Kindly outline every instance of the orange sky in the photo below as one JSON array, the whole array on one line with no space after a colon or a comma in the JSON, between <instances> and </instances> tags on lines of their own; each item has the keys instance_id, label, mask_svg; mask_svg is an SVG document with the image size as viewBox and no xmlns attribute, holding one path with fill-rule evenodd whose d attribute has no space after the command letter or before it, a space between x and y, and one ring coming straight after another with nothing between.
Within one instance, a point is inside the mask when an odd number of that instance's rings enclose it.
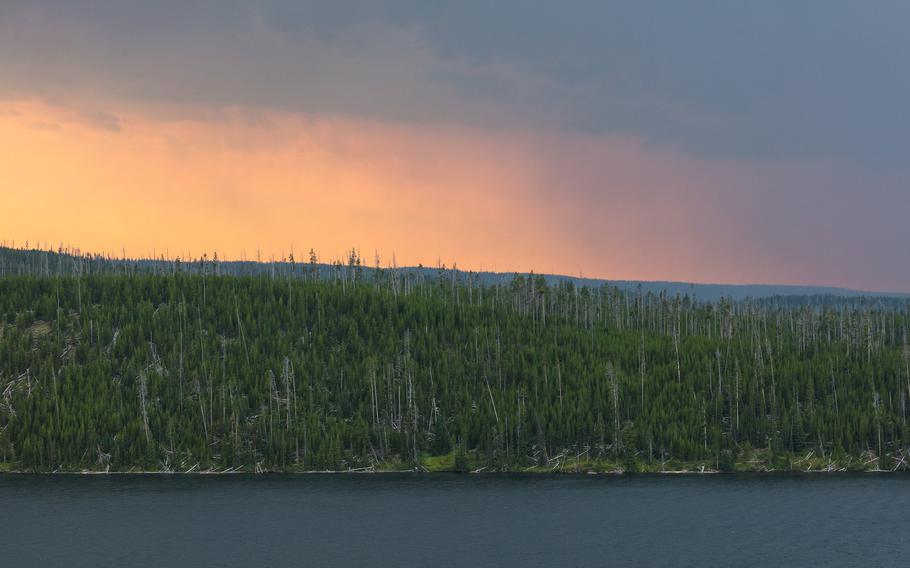
<instances>
[{"instance_id":1,"label":"orange sky","mask_svg":"<svg viewBox=\"0 0 910 568\"><path fill-rule=\"evenodd\" d=\"M399 265L447 263L470 269L534 271L626 279L749 282L864 284L806 264L798 249L786 250L751 238L762 209L751 202L751 192L737 189L744 179L763 185L824 182L825 171L787 164L765 165L701 160L666 148L648 147L631 138L433 124L394 123L235 109L210 114L118 109L115 115L98 116L73 108L26 100L0 102L0 239L80 246L84 250L136 256L165 252L195 256L216 251L223 258L284 256L292 247L300 257L313 246L324 260L339 258L353 246L371 263L376 250L385 264L394 252Z\"/></svg>"},{"instance_id":2,"label":"orange sky","mask_svg":"<svg viewBox=\"0 0 910 568\"><path fill-rule=\"evenodd\" d=\"M357 246L372 260L374 249L386 257L395 252L399 263L435 263L437 258L485 267L541 263L558 254L560 242L534 230L545 214L537 201L524 199L525 157L494 136L448 128L413 128L376 123L252 114L239 110L214 122L153 120L126 114L118 131L94 128L75 113L22 101L5 105L8 111L0 117L0 152L2 156L0 206L7 214L3 237L75 244L86 250L145 255L155 250L199 254L216 250L224 257L253 256L258 247L265 257L314 248L329 259Z\"/></svg>"}]
</instances>

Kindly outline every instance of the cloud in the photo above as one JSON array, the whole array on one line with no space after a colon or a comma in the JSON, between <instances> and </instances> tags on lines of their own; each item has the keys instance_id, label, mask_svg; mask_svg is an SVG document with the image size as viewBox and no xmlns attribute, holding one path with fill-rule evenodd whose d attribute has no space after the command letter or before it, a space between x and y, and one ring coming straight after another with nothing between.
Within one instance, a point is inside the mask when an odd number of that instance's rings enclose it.
<instances>
[{"instance_id":1,"label":"cloud","mask_svg":"<svg viewBox=\"0 0 910 568\"><path fill-rule=\"evenodd\" d=\"M910 13L905 3L885 1L875 11L849 2L765 2L751 6L703 1L682 4L579 1L566 3L484 2L433 3L384 1L336 3L302 1L224 2L93 2L42 0L4 7L0 19L0 94L6 98L39 94L47 98L84 98L246 106L397 121L454 121L475 124L520 125L637 136L650 141L673 144L706 156L728 157L836 159L889 165L910 151L910 116L902 108L910 93L910 75L901 71L910 51L901 23Z\"/></svg>"},{"instance_id":2,"label":"cloud","mask_svg":"<svg viewBox=\"0 0 910 568\"><path fill-rule=\"evenodd\" d=\"M379 120L472 122L478 124L514 122L527 114L520 105L513 110L477 86L497 83L498 89L531 97L547 83L541 79L511 70L492 67L470 67L436 58L431 47L414 27L398 27L381 21L363 21L330 34L292 32L278 24L265 7L218 4L164 4L129 11L115 4L94 3L79 11L69 3L21 9L0 20L0 96L7 98L40 96L52 103L83 104L193 105L217 108L239 106L313 114L350 115Z\"/></svg>"},{"instance_id":3,"label":"cloud","mask_svg":"<svg viewBox=\"0 0 910 568\"><path fill-rule=\"evenodd\" d=\"M109 113L101 111L89 111L82 114L82 118L86 124L99 129L113 132L117 132L121 131L121 126L119 117Z\"/></svg>"}]
</instances>

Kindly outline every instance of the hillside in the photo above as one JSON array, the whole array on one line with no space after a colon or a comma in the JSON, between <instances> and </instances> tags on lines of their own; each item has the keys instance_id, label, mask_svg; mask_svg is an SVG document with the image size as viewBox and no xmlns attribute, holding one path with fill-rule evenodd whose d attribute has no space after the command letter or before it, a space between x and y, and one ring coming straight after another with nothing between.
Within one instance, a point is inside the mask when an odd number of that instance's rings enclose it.
<instances>
[{"instance_id":1,"label":"hillside","mask_svg":"<svg viewBox=\"0 0 910 568\"><path fill-rule=\"evenodd\" d=\"M193 272L90 270L58 271L48 262L45 273L0 278L0 468L20 470L283 471L384 469L525 470L806 469L907 468L909 434L910 355L906 304L790 305L785 302L696 302L689 298L629 292L606 286L595 289L519 276L494 286L475 276L452 272L434 279L413 271L373 271L356 266L320 268L297 265L294 274L225 275L221 266L209 262Z\"/></svg>"}]
</instances>

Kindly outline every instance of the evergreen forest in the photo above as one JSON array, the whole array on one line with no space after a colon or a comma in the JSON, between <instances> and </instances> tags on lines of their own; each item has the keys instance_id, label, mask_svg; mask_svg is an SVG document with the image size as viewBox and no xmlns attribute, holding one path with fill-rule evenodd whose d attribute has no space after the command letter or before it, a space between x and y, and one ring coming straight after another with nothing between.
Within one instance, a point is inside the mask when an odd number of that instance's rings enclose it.
<instances>
[{"instance_id":1,"label":"evergreen forest","mask_svg":"<svg viewBox=\"0 0 910 568\"><path fill-rule=\"evenodd\" d=\"M328 265L284 259L277 266L239 275L212 260L128 263L60 253L5 251L0 283L0 471L264 472L269 471L677 471L904 470L910 460L910 316L906 299L820 297L701 301L685 296L550 282L531 273L492 285L466 271L366 267L354 251L346 262Z\"/></svg>"}]
</instances>

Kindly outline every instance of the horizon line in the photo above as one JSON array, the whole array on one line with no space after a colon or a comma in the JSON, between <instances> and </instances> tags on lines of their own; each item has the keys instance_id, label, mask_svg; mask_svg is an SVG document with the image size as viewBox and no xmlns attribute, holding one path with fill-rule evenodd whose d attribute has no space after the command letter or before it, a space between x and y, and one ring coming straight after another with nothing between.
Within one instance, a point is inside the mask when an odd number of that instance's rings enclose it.
<instances>
[{"instance_id":1,"label":"horizon line","mask_svg":"<svg viewBox=\"0 0 910 568\"><path fill-rule=\"evenodd\" d=\"M613 278L600 276L585 276L581 270L577 276L554 271L546 272L534 270L504 270L484 268L462 268L456 261L449 265L437 258L437 265L424 264L396 265L394 251L388 258L385 266L365 263L360 247L350 247L346 253L354 252L362 262L359 266L369 269L380 269L449 270L468 274L517 275L535 275L567 279L593 281L605 283L625 283L728 287L744 288L755 287L801 288L903 297L910 296L910 291L876 290L829 284L811 284L743 282L716 282L664 279ZM188 263L217 261L230 263L275 264L291 264L290 255L294 255L294 264L312 264L309 259L310 250L316 253L316 265L331 266L337 263L347 266L345 257L334 257L330 260L321 259L316 247L311 247L298 259L293 246L278 258L273 252L265 260L257 248L257 258L247 258L245 249L239 256L223 256L215 249L210 257L206 251L196 257L191 254L172 256L167 246L161 254L155 248L151 255L127 256L125 247L121 247L121 255L107 251L100 252L84 250L80 247L61 243L55 248L48 243L34 242L27 240L22 244L14 240L1 239L0 249L24 252L39 252L77 256L101 257L107 260L121 262L178 262ZM376 260L380 258L378 251L374 251Z\"/></svg>"}]
</instances>

